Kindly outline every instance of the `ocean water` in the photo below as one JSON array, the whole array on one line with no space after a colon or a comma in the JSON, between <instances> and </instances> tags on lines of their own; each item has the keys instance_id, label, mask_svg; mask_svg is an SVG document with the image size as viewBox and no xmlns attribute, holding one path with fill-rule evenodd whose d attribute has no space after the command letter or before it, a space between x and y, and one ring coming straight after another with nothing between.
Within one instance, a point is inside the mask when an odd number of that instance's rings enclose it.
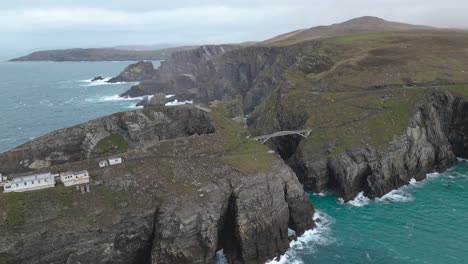
<instances>
[{"instance_id":1,"label":"ocean water","mask_svg":"<svg viewBox=\"0 0 468 264\"><path fill-rule=\"evenodd\" d=\"M429 174L427 179L421 182L412 181L410 185L398 189L373 202L362 195L345 205L333 195L318 195L310 194L310 199L318 211L314 217L321 220L316 230L309 231L296 242L291 242L291 248L282 259L270 263L292 263L323 264L327 263L346 264L376 263L380 264L403 263L443 263L452 264L468 263L468 163L460 163L446 172Z\"/></svg>"},{"instance_id":2,"label":"ocean water","mask_svg":"<svg viewBox=\"0 0 468 264\"><path fill-rule=\"evenodd\" d=\"M468 263L468 163L461 163L445 173L430 174L428 179L422 182L413 182L408 186L395 191L376 201L371 201L362 195L346 205L333 195L318 195L310 194L310 199L318 211L313 217L321 220L317 228L308 232L291 244L291 249L279 260L270 263L318 264L325 263L349 264L372 263L447 263L451 264ZM130 62L21 62L15 63L5 62L0 64L0 151L4 151L51 131L81 123L107 114L134 109L139 99L120 99L117 95L131 87L132 83L114 84L107 84L103 82L91 83L90 79L98 75L109 78L118 74Z\"/></svg>"},{"instance_id":3,"label":"ocean water","mask_svg":"<svg viewBox=\"0 0 468 264\"><path fill-rule=\"evenodd\" d=\"M54 130L70 126L112 113L134 109L140 99L122 99L117 96L131 87L133 83L108 84L102 81L91 83L91 79L99 75L108 78L118 75L130 62L0 62L0 153L13 147ZM155 67L159 67L159 61L154 61Z\"/></svg>"}]
</instances>

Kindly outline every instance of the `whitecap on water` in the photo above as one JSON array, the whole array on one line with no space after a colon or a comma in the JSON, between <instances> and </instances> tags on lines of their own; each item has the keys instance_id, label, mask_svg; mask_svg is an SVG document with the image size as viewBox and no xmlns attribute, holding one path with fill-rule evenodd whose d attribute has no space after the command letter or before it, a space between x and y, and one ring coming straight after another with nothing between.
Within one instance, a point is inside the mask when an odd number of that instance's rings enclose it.
<instances>
[{"instance_id":1,"label":"whitecap on water","mask_svg":"<svg viewBox=\"0 0 468 264\"><path fill-rule=\"evenodd\" d=\"M426 179L422 181L418 181L414 178L411 179L408 184L397 189L393 190L381 197L373 200L365 196L363 192L361 192L352 200L346 203L344 201L341 197L339 200L342 204L346 204L358 207L362 207L367 205L373 201L378 202L386 203L397 202L409 202L414 200L414 198L408 191L409 188L418 187L422 186L426 180L440 176L440 173L434 172L426 175Z\"/></svg>"},{"instance_id":2,"label":"whitecap on water","mask_svg":"<svg viewBox=\"0 0 468 264\"><path fill-rule=\"evenodd\" d=\"M183 101L179 102L177 99L173 101L165 104L165 106L173 106L182 105L189 104L193 104L193 100L187 101Z\"/></svg>"},{"instance_id":3,"label":"whitecap on water","mask_svg":"<svg viewBox=\"0 0 468 264\"><path fill-rule=\"evenodd\" d=\"M122 101L139 101L143 100L143 97L132 97L134 98L126 97L120 97L117 93L116 95L104 96L99 97L95 98L91 98L85 99L85 101L95 103L103 102Z\"/></svg>"},{"instance_id":4,"label":"whitecap on water","mask_svg":"<svg viewBox=\"0 0 468 264\"><path fill-rule=\"evenodd\" d=\"M107 82L112 78L105 78L102 80L92 81L92 79L82 80L78 82L85 83L80 86L87 87L97 86L110 85L114 85L123 84L127 82L119 82L111 83Z\"/></svg>"},{"instance_id":5,"label":"whitecap on water","mask_svg":"<svg viewBox=\"0 0 468 264\"><path fill-rule=\"evenodd\" d=\"M354 206L358 207L362 207L368 205L371 201L371 199L370 199L364 195L364 192L360 192L353 200L351 200L346 203L344 201L344 199L340 198L339 199L340 203L344 204L348 204Z\"/></svg>"},{"instance_id":6,"label":"whitecap on water","mask_svg":"<svg viewBox=\"0 0 468 264\"><path fill-rule=\"evenodd\" d=\"M328 196L330 193L326 191L324 191L317 193L313 193L314 196L320 196L318 197Z\"/></svg>"},{"instance_id":7,"label":"whitecap on water","mask_svg":"<svg viewBox=\"0 0 468 264\"><path fill-rule=\"evenodd\" d=\"M307 231L295 241L290 242L290 247L286 253L281 256L279 260L272 260L266 263L269 264L302 264L303 262L300 258L300 254L312 254L316 252L318 246L326 246L334 243L334 239L331 236L331 230L330 226L334 223L334 219L330 216L320 211L316 211L313 217L314 221L321 220L316 223L317 224L316 228Z\"/></svg>"},{"instance_id":8,"label":"whitecap on water","mask_svg":"<svg viewBox=\"0 0 468 264\"><path fill-rule=\"evenodd\" d=\"M376 199L377 202L389 203L390 202L407 202L412 201L415 199L414 198L411 194L406 191L402 189L398 189L390 192L381 197Z\"/></svg>"}]
</instances>

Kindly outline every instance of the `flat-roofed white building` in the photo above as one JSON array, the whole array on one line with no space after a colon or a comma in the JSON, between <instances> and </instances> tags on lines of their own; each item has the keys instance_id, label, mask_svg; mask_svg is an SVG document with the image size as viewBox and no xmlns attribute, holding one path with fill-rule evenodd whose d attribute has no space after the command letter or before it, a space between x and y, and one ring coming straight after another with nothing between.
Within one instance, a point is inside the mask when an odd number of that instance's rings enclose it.
<instances>
[{"instance_id":1,"label":"flat-roofed white building","mask_svg":"<svg viewBox=\"0 0 468 264\"><path fill-rule=\"evenodd\" d=\"M4 186L4 193L11 192L23 192L56 187L55 186L55 181L54 176L50 173L43 173L45 174L40 174L18 177L15 178L11 181L6 182Z\"/></svg>"},{"instance_id":2,"label":"flat-roofed white building","mask_svg":"<svg viewBox=\"0 0 468 264\"><path fill-rule=\"evenodd\" d=\"M68 172L60 173L60 178L64 186L74 186L84 184L86 184L90 182L90 176L88 171L86 170L82 170L84 171L74 172Z\"/></svg>"},{"instance_id":3,"label":"flat-roofed white building","mask_svg":"<svg viewBox=\"0 0 468 264\"><path fill-rule=\"evenodd\" d=\"M120 164L123 162L123 159L120 157L116 158L112 158L108 159L109 164L110 166Z\"/></svg>"},{"instance_id":4,"label":"flat-roofed white building","mask_svg":"<svg viewBox=\"0 0 468 264\"><path fill-rule=\"evenodd\" d=\"M123 158L119 157L114 157L116 158L111 158L104 160L102 160L98 161L98 166L101 168L108 167L106 166L111 166L124 163L123 162Z\"/></svg>"}]
</instances>

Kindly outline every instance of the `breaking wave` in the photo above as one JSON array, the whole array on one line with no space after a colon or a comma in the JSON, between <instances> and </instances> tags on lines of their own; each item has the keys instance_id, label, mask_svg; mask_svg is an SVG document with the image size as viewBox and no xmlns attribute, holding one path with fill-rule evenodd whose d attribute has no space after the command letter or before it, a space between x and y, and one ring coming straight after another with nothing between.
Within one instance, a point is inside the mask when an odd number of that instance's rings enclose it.
<instances>
[{"instance_id":1,"label":"breaking wave","mask_svg":"<svg viewBox=\"0 0 468 264\"><path fill-rule=\"evenodd\" d=\"M82 80L78 82L84 83L80 86L87 87L97 86L110 85L115 85L124 84L127 82L121 82L111 83L107 82L112 78L108 77L110 78L105 78L102 80L92 81L92 79Z\"/></svg>"},{"instance_id":2,"label":"breaking wave","mask_svg":"<svg viewBox=\"0 0 468 264\"><path fill-rule=\"evenodd\" d=\"M140 101L144 98L142 97L132 97L134 98L126 97L121 97L117 94L113 95L107 96L103 96L95 98L89 98L84 100L88 102L98 103L102 102L129 101Z\"/></svg>"},{"instance_id":3,"label":"breaking wave","mask_svg":"<svg viewBox=\"0 0 468 264\"><path fill-rule=\"evenodd\" d=\"M331 226L335 220L330 216L320 211L316 211L313 217L314 221L316 221L316 228L311 230L307 231L295 241L291 241L289 250L285 254L281 256L279 260L273 260L266 263L269 264L302 264L304 263L300 258L301 255L308 254L312 254L316 252L318 246L326 246L331 244L335 242L331 235Z\"/></svg>"},{"instance_id":4,"label":"breaking wave","mask_svg":"<svg viewBox=\"0 0 468 264\"><path fill-rule=\"evenodd\" d=\"M177 99L173 101L165 104L165 106L173 106L182 105L189 104L193 104L193 100L187 101L183 101L179 102Z\"/></svg>"},{"instance_id":5,"label":"breaking wave","mask_svg":"<svg viewBox=\"0 0 468 264\"><path fill-rule=\"evenodd\" d=\"M358 207L362 207L367 205L373 202L387 203L402 202L409 202L414 200L414 198L408 191L409 188L417 187L422 186L424 182L432 178L438 177L441 173L433 172L435 173L430 173L426 175L426 179L422 181L417 181L416 179L412 178L408 184L397 189L393 190L379 198L373 200L365 196L364 192L360 192L354 199L349 201L345 203L343 199L339 198L340 203Z\"/></svg>"}]
</instances>

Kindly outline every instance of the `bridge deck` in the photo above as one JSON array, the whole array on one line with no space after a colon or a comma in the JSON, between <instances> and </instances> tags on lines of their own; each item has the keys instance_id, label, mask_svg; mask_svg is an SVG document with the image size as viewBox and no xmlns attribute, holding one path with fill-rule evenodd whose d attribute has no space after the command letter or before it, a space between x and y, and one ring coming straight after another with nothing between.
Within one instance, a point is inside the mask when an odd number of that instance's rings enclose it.
<instances>
[{"instance_id":1,"label":"bridge deck","mask_svg":"<svg viewBox=\"0 0 468 264\"><path fill-rule=\"evenodd\" d=\"M270 134L254 137L251 139L259 141L263 143L264 143L270 139L276 137L291 135L299 135L305 137L303 138L307 138L312 130L311 129L307 129L305 130L285 131L281 131Z\"/></svg>"}]
</instances>

